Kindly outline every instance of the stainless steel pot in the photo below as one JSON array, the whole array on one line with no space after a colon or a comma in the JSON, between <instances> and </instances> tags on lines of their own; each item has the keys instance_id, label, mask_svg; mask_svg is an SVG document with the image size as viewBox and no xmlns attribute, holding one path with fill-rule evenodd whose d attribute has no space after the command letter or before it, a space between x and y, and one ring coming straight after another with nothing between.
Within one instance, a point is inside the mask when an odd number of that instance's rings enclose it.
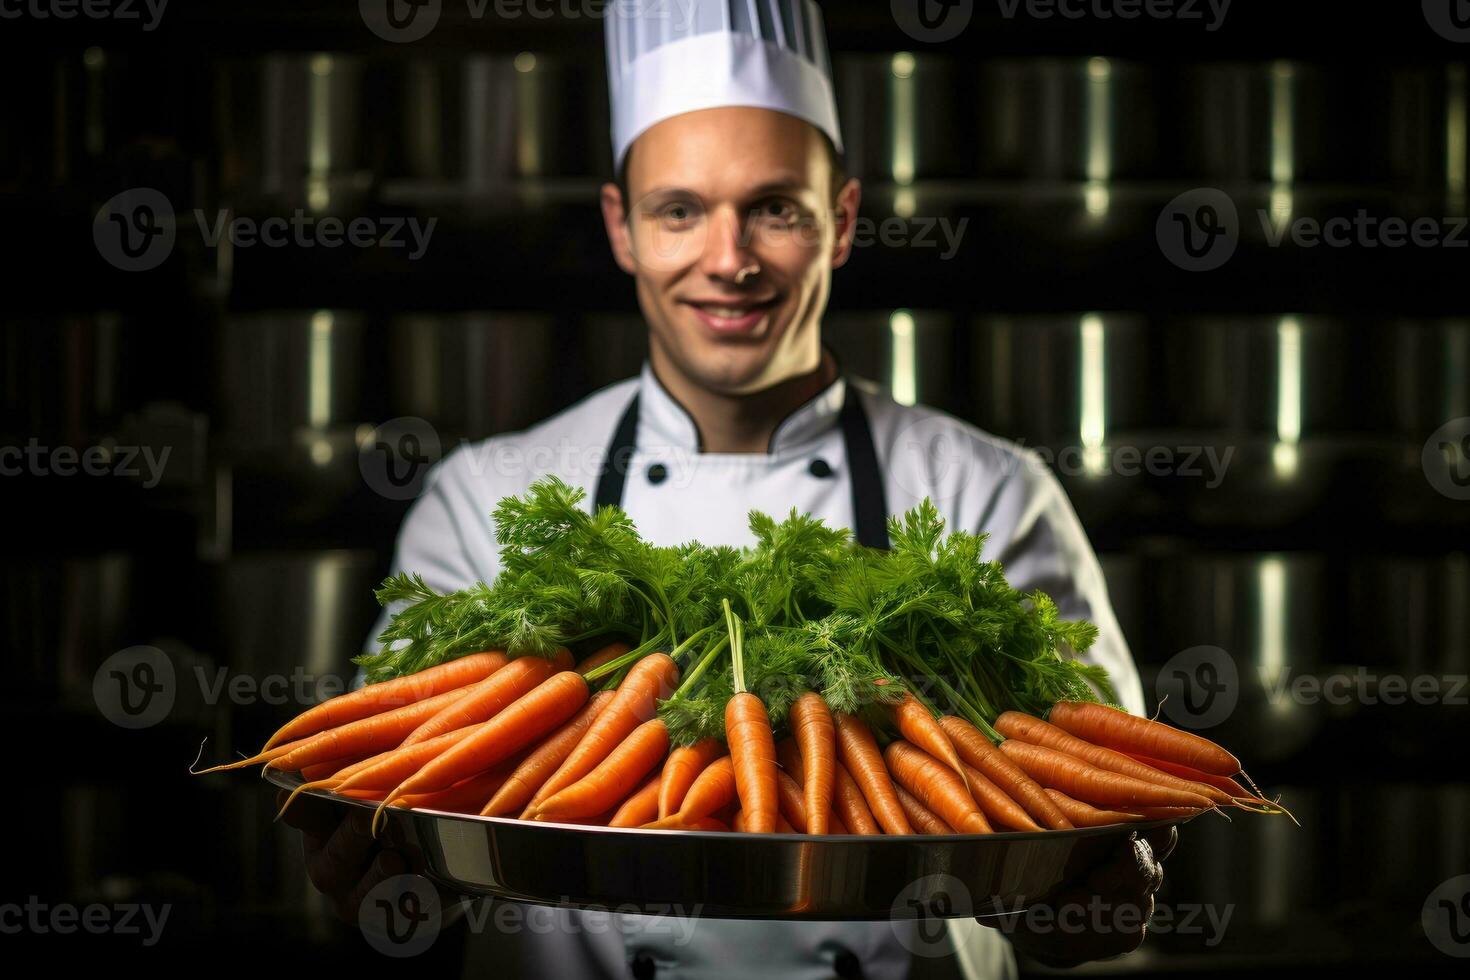
<instances>
[{"instance_id":1,"label":"stainless steel pot","mask_svg":"<svg viewBox=\"0 0 1470 980\"><path fill-rule=\"evenodd\" d=\"M552 409L548 386L560 363L552 318L533 314L475 313L456 315L417 315L394 318L389 325L389 383L392 415L424 418L444 435L475 439L526 427L545 417Z\"/></svg>"}]
</instances>

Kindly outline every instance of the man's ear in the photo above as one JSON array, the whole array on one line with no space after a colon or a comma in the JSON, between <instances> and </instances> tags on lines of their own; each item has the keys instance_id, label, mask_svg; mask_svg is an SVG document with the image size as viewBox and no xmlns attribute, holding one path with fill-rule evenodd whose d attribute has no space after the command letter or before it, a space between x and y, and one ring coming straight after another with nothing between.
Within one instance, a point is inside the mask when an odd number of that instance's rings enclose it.
<instances>
[{"instance_id":1,"label":"man's ear","mask_svg":"<svg viewBox=\"0 0 1470 980\"><path fill-rule=\"evenodd\" d=\"M850 177L838 193L834 208L836 231L832 261L832 269L840 268L849 260L852 250L857 226L858 210L861 199L861 184L858 178Z\"/></svg>"},{"instance_id":2,"label":"man's ear","mask_svg":"<svg viewBox=\"0 0 1470 980\"><path fill-rule=\"evenodd\" d=\"M614 258L620 268L631 275L636 273L636 265L630 238L630 230L622 194L616 183L608 182L602 186L600 194L600 203L606 231Z\"/></svg>"}]
</instances>

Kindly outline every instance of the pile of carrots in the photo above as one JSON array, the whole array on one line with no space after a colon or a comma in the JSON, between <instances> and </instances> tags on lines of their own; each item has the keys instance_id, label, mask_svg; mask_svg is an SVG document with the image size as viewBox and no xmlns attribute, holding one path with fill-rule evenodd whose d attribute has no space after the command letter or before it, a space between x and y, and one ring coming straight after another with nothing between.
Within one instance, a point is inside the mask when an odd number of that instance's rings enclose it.
<instances>
[{"instance_id":1,"label":"pile of carrots","mask_svg":"<svg viewBox=\"0 0 1470 980\"><path fill-rule=\"evenodd\" d=\"M278 730L257 755L203 772L257 765L301 774L300 791L311 789L379 803L375 829L389 806L518 819L627 828L814 834L967 834L1059 830L1162 819L1183 819L1205 811L1288 812L1255 789L1235 756L1205 738L1095 702L1058 701L1044 719L1013 710L1000 713L986 731L958 715L938 715L913 692L880 693L863 717L831 710L821 694L810 690L795 700L779 733L760 698L743 688L738 641L732 645L737 690L725 707L725 737L676 746L658 708L679 686L680 668L665 652L638 655L611 690L595 690L602 668L628 661L630 646L615 642L577 664L565 649L550 657L479 651L413 674L370 685L314 706Z\"/></svg>"}]
</instances>

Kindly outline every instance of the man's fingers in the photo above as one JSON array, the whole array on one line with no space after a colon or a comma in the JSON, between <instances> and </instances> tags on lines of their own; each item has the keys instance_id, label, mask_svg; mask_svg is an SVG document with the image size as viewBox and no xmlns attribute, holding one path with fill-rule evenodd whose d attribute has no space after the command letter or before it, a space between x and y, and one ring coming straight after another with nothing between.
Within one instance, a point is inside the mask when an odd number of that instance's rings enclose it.
<instances>
[{"instance_id":1,"label":"man's fingers","mask_svg":"<svg viewBox=\"0 0 1470 980\"><path fill-rule=\"evenodd\" d=\"M287 825L296 829L325 839L335 829L341 818L337 807L303 793L296 798L281 816L281 821ZM291 794L285 790L279 790L276 799L276 807L279 812Z\"/></svg>"},{"instance_id":2,"label":"man's fingers","mask_svg":"<svg viewBox=\"0 0 1470 980\"><path fill-rule=\"evenodd\" d=\"M1145 832L1143 836L1149 843L1155 859L1160 862L1166 861L1173 852L1179 841L1178 827L1172 825L1164 828L1159 828Z\"/></svg>"},{"instance_id":3,"label":"man's fingers","mask_svg":"<svg viewBox=\"0 0 1470 980\"><path fill-rule=\"evenodd\" d=\"M385 850L380 852L344 900L339 910L341 917L350 922L357 922L364 902L371 891L385 880L405 872L407 867L401 856L394 850Z\"/></svg>"},{"instance_id":4,"label":"man's fingers","mask_svg":"<svg viewBox=\"0 0 1470 980\"><path fill-rule=\"evenodd\" d=\"M353 812L344 818L321 849L308 855L308 874L318 889L328 894L337 894L352 886L361 875L371 852L378 845L371 835L370 815Z\"/></svg>"}]
</instances>

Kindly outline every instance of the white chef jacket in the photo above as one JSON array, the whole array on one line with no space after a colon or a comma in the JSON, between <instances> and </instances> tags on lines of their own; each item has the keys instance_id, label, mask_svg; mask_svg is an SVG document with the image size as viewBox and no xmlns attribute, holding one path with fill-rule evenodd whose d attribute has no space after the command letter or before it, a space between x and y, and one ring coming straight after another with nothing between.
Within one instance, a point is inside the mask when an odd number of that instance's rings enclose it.
<instances>
[{"instance_id":1,"label":"white chef jacket","mask_svg":"<svg viewBox=\"0 0 1470 980\"><path fill-rule=\"evenodd\" d=\"M1008 581L1024 592L1039 588L1053 597L1064 617L1089 619L1099 627L1099 639L1082 658L1106 667L1125 708L1143 712L1141 682L1110 605L1098 561L1058 481L1035 454L928 407L899 405L868 383L841 377L777 425L766 454L702 454L695 422L645 365L640 376L606 387L532 428L458 447L432 468L399 533L393 571L415 572L443 592L493 580L499 572L498 548L490 515L498 501L551 474L586 490L590 508L615 427L635 393L640 397L635 449L628 466L622 503L645 538L663 546L696 539L708 545L753 545L746 517L753 508L780 518L795 508L839 527L852 527L854 515L839 416L845 397L861 397L872 432L890 513L902 513L929 496L950 528L989 533L985 554L1002 562ZM845 949L855 955L867 980L907 977L915 943L909 922L801 923L692 919L692 935L639 916L614 916L612 928L579 928L579 912L558 911L556 928L522 931L514 937L470 936L467 975L511 975L552 978L629 977L633 957L652 958L659 978L815 978L832 976L835 957ZM949 940L956 950L952 973L976 980L1015 976L1011 946L1000 933L963 918L949 923ZM386 626L391 610L385 610L368 643Z\"/></svg>"}]
</instances>

